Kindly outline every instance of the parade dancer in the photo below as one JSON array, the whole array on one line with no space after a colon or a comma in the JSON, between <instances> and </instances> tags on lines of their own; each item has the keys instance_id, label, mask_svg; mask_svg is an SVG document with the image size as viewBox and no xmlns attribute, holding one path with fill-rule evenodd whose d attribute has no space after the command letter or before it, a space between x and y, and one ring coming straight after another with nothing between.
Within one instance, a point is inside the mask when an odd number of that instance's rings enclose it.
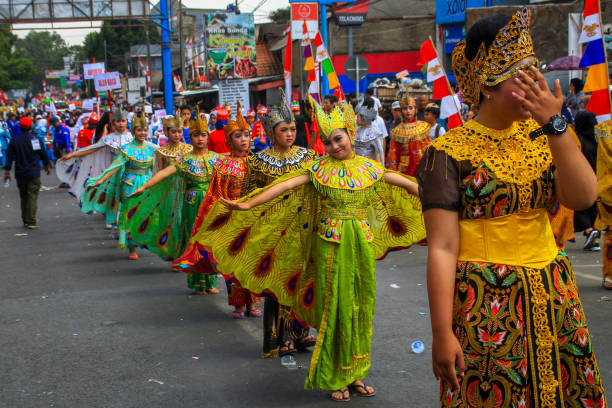
<instances>
[{"instance_id":1,"label":"parade dancer","mask_svg":"<svg viewBox=\"0 0 612 408\"><path fill-rule=\"evenodd\" d=\"M186 155L188 153L192 150L192 146L186 143L180 142L184 135L183 134L183 126L181 120L171 116L162 119L162 123L165 135L168 137L168 142L163 146L156 150L156 167L159 171L169 166L175 162L177 157Z\"/></svg>"},{"instance_id":2,"label":"parade dancer","mask_svg":"<svg viewBox=\"0 0 612 408\"><path fill-rule=\"evenodd\" d=\"M563 101L560 83L556 80L553 93L538 68L529 31L530 11L524 7L512 16L495 15L479 20L469 30L465 41L460 41L453 51L453 69L465 101L481 105L478 117L434 140L421 161L418 176L429 246L428 287L433 336L432 353L434 375L441 380L441 407L542 407L606 406L604 391L571 265L565 253L557 248L546 210L557 200L570 209L582 209L590 206L596 198L597 186L595 175L567 129L567 123L560 114Z\"/></svg>"},{"instance_id":3,"label":"parade dancer","mask_svg":"<svg viewBox=\"0 0 612 408\"><path fill-rule=\"evenodd\" d=\"M231 148L231 154L220 158L215 164L208 190L200 206L194 225L194 231L202 223L211 207L219 198L234 199L239 198L243 180L246 170L247 155L250 148L250 139L248 133L250 127L241 114L240 104L238 101L237 117L236 121L229 119L223 128L226 137L225 144ZM196 273L204 275L215 274L216 270L205 252L199 250L192 236L184 253L173 263L173 267L177 270L189 273ZM255 300L248 290L240 288L227 279L228 299L228 304L235 307L231 317L241 320L245 315L245 306L249 316L256 317L261 316L261 312L255 307Z\"/></svg>"},{"instance_id":4,"label":"parade dancer","mask_svg":"<svg viewBox=\"0 0 612 408\"><path fill-rule=\"evenodd\" d=\"M130 239L166 260L172 261L181 255L186 248L201 203L209 187L214 166L221 156L207 150L209 131L205 120L198 115L196 121L191 123L190 139L193 149L183 155L178 156L167 166L134 192L126 202L125 223ZM188 287L194 290L196 294L218 294L216 287L216 272L204 274L195 272L187 275ZM180 135L180 129L173 124L176 134Z\"/></svg>"},{"instance_id":5,"label":"parade dancer","mask_svg":"<svg viewBox=\"0 0 612 408\"><path fill-rule=\"evenodd\" d=\"M85 189L87 182L90 178L98 177L105 169L109 167L119 152L120 148L133 140L131 133L127 129L127 121L123 112L116 108L112 117L112 121L115 131L109 134L102 136L98 141L91 145L75 152L69 153L59 158L56 167L56 174L59 180L70 185L69 193L79 200Z\"/></svg>"},{"instance_id":6,"label":"parade dancer","mask_svg":"<svg viewBox=\"0 0 612 408\"><path fill-rule=\"evenodd\" d=\"M415 119L417 110L415 100L407 94L400 100L400 104L402 119L402 123L395 127L391 132L391 138L387 157L386 164L389 169L395 170L410 176L415 176L421 158L430 142L429 135L430 125L426 122Z\"/></svg>"},{"instance_id":7,"label":"parade dancer","mask_svg":"<svg viewBox=\"0 0 612 408\"><path fill-rule=\"evenodd\" d=\"M349 388L362 396L374 396L376 391L362 382L369 370L371 341L376 293L375 260L383 257L390 248L405 248L425 237L416 183L401 174L385 170L380 163L355 155L352 145L356 134L355 116L349 104L334 107L328 115L311 99L327 155L310 161L303 169L287 174L262 190L258 190L237 202L224 200L213 207L205 220L194 228L193 239L201 250L210 250L222 271L231 271L233 278L255 293L272 293L281 305L290 306L294 314L309 326L318 328L318 336L306 382L306 388L316 387L333 391L331 398L337 401L349 401Z\"/></svg>"},{"instance_id":8,"label":"parade dancer","mask_svg":"<svg viewBox=\"0 0 612 408\"><path fill-rule=\"evenodd\" d=\"M268 113L261 115L261 121L266 132L270 137L272 147L258 152L247 159L247 168L241 192L242 197L247 195L256 189L264 187L283 175L299 169L307 162L318 156L315 151L294 145L297 133L295 118L291 110L286 104L283 91L281 89L281 103L278 109L271 108ZM294 353L298 350L303 350L307 347L314 345L314 337L308 334L308 328L304 327L295 321L291 314L291 309L285 306L280 306L272 296L266 296L264 303L263 326L263 357L276 357Z\"/></svg>"},{"instance_id":9,"label":"parade dancer","mask_svg":"<svg viewBox=\"0 0 612 408\"><path fill-rule=\"evenodd\" d=\"M131 142L121 147L118 155L107 170L99 177L90 179L87 183L87 187L81 196L80 204L82 212L89 213L98 212L104 214L107 224L115 224L118 219L119 237L119 248L129 247L129 260L137 260L136 244L128 238L125 223L125 216L126 206L122 205L127 197L151 178L155 155L155 145L146 141L148 132L147 122L143 112L141 116L135 117L132 123L135 139Z\"/></svg>"},{"instance_id":10,"label":"parade dancer","mask_svg":"<svg viewBox=\"0 0 612 408\"><path fill-rule=\"evenodd\" d=\"M603 250L602 272L603 276L602 287L612 291L612 182L612 119L598 124L595 128L598 142L597 155L597 176L599 189L597 207L598 205L598 216L595 225L595 229L603 233L601 245Z\"/></svg>"}]
</instances>

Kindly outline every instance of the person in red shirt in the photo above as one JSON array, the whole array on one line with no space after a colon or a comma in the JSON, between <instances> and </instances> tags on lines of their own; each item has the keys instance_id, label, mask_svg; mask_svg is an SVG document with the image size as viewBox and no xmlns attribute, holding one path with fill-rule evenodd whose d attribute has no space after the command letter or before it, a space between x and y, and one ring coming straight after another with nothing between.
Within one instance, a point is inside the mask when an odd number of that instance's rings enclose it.
<instances>
[{"instance_id":1,"label":"person in red shirt","mask_svg":"<svg viewBox=\"0 0 612 408\"><path fill-rule=\"evenodd\" d=\"M217 109L217 120L215 124L215 130L211 132L208 140L208 149L219 154L227 155L230 153L230 149L227 146L225 141L226 137L223 128L228 122L228 111L224 109Z\"/></svg>"},{"instance_id":2,"label":"person in red shirt","mask_svg":"<svg viewBox=\"0 0 612 408\"><path fill-rule=\"evenodd\" d=\"M78 132L77 139L77 149L81 149L89 146L93 143L93 139L95 131L98 121L98 116L94 111L88 119L84 121L85 127Z\"/></svg>"}]
</instances>

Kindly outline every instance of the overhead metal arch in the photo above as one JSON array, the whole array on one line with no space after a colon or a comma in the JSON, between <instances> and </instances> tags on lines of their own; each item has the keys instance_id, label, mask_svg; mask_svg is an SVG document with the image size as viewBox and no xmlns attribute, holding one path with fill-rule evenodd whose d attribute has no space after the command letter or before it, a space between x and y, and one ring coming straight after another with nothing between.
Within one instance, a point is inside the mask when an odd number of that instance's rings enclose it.
<instances>
[{"instance_id":1,"label":"overhead metal arch","mask_svg":"<svg viewBox=\"0 0 612 408\"><path fill-rule=\"evenodd\" d=\"M150 17L150 11L151 7L148 0L0 0L0 23L12 24L33 23L46 23L84 21L82 20L94 21L118 19L140 19Z\"/></svg>"}]
</instances>

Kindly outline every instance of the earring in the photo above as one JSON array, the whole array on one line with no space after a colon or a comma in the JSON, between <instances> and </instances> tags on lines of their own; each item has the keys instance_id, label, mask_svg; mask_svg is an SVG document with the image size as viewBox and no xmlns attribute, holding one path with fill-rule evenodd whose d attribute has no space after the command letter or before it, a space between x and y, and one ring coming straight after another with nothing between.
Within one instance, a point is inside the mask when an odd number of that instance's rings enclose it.
<instances>
[{"instance_id":1,"label":"earring","mask_svg":"<svg viewBox=\"0 0 612 408\"><path fill-rule=\"evenodd\" d=\"M489 101L491 99L491 95L489 94L487 94L486 97Z\"/></svg>"}]
</instances>

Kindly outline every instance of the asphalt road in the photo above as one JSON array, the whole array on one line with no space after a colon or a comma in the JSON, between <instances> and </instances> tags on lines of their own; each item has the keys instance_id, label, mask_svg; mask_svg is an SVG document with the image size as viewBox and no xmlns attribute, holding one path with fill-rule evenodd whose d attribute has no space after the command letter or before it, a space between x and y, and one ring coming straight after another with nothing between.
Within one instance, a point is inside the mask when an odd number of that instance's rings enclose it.
<instances>
[{"instance_id":1,"label":"asphalt road","mask_svg":"<svg viewBox=\"0 0 612 408\"><path fill-rule=\"evenodd\" d=\"M310 357L309 353L297 354L298 364L304 368L289 370L281 366L279 359L261 359L261 322L259 318L232 321L223 284L218 295L192 296L186 286L184 274L170 272L169 265L145 251L140 251L141 259L136 262L127 260L127 252L116 249L100 215L88 216L80 212L76 202L65 191L56 188L41 192L39 203L40 230L26 230L21 225L17 192L14 182L8 189L0 188L0 407L295 407L315 407L336 406L325 391L305 391L303 386ZM425 282L426 247L393 253L378 263L378 297L373 340L373 363L367 382L377 388L376 398L353 397L350 403L352 407L437 407L438 386L431 372L430 353L431 340ZM612 355L606 348L612 346L612 302L601 298L612 294L600 288L600 253L584 253L580 246L570 244L568 251L574 266L609 401L612 396ZM411 353L410 343L421 339L425 344L424 354ZM57 186L57 180L52 176L42 178L45 186Z\"/></svg>"}]
</instances>

